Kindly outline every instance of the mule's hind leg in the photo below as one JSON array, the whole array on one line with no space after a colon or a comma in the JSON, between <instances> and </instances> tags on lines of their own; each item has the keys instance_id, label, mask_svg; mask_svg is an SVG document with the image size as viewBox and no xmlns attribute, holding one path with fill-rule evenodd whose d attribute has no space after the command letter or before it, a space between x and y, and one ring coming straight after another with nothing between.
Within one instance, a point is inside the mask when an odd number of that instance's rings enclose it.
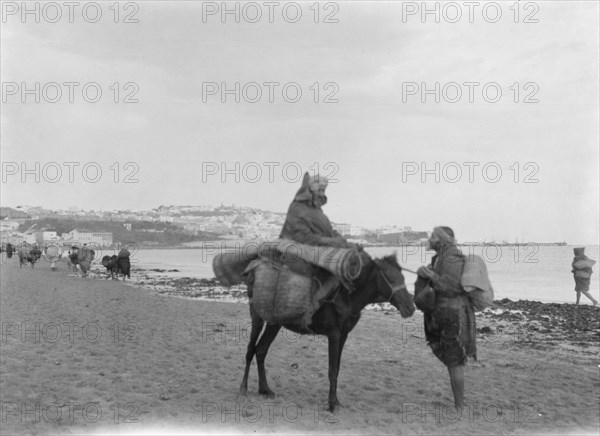
<instances>
[{"instance_id":1,"label":"mule's hind leg","mask_svg":"<svg viewBox=\"0 0 600 436\"><path fill-rule=\"evenodd\" d=\"M278 333L281 327L280 325L268 324L267 325L256 347L256 353L259 381L259 394L265 395L271 399L275 396L274 392L269 388L266 377L264 363L268 350Z\"/></svg>"},{"instance_id":2,"label":"mule's hind leg","mask_svg":"<svg viewBox=\"0 0 600 436\"><path fill-rule=\"evenodd\" d=\"M251 306L250 311L252 319L252 326L249 341L247 348L246 359L246 364L243 379L240 388L240 394L247 395L247 388L249 372L252 361L256 352L256 344L259 336L264 324L264 322L254 311Z\"/></svg>"}]
</instances>

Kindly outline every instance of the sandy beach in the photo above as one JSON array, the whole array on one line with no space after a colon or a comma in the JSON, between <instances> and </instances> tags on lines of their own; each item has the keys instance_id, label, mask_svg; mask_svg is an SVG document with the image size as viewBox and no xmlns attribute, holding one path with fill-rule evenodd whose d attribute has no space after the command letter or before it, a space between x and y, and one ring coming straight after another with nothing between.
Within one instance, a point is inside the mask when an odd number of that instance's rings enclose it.
<instances>
[{"instance_id":1,"label":"sandy beach","mask_svg":"<svg viewBox=\"0 0 600 436\"><path fill-rule=\"evenodd\" d=\"M218 293L213 283L173 282L142 274L139 283L105 280L100 273L84 280L63 269L52 273L47 263L20 269L16 258L2 264L0 312L2 323L0 378L2 434L254 434L307 433L330 434L598 434L600 381L598 355L600 342L599 309L587 306L501 301L495 309L478 314L478 361L465 368L467 408L460 418L455 412L446 369L426 347L420 312L407 320L391 309L367 310L348 340L342 359L338 395L343 405L334 416L325 410L328 388L326 338L281 332L270 350L266 364L270 385L277 395L273 400L258 396L256 365L252 365L248 397L239 396L250 321L243 288L231 293L240 303L174 297L200 297Z\"/></svg>"}]
</instances>

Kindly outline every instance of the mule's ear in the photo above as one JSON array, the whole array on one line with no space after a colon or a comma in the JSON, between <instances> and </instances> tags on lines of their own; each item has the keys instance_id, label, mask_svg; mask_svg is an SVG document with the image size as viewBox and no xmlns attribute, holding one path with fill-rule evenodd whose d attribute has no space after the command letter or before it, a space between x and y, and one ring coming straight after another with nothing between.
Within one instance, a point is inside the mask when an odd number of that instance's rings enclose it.
<instances>
[{"instance_id":1,"label":"mule's ear","mask_svg":"<svg viewBox=\"0 0 600 436\"><path fill-rule=\"evenodd\" d=\"M397 251L394 251L393 253L384 257L385 260L389 263L397 264Z\"/></svg>"},{"instance_id":2,"label":"mule's ear","mask_svg":"<svg viewBox=\"0 0 600 436\"><path fill-rule=\"evenodd\" d=\"M388 264L396 268L401 269L401 267L397 260L397 253L395 250L395 252L391 254L384 257L383 260Z\"/></svg>"}]
</instances>

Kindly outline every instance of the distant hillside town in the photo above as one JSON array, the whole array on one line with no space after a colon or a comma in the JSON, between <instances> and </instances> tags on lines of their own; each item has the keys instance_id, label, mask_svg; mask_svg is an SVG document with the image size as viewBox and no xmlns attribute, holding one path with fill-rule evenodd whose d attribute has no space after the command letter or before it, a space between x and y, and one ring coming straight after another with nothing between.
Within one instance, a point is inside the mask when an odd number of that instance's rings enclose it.
<instances>
[{"instance_id":1,"label":"distant hillside town","mask_svg":"<svg viewBox=\"0 0 600 436\"><path fill-rule=\"evenodd\" d=\"M104 247L133 242L141 246L193 246L204 241L227 240L272 240L278 237L285 219L285 213L274 212L232 205L208 206L163 206L150 210L114 210L108 211L92 210L86 211L73 208L66 210L52 210L39 207L22 205L12 208L0 207L0 242L18 244L25 242L43 244L92 244ZM358 243L374 245L396 245L427 240L427 231L413 231L410 227L401 227L394 225L370 229L346 223L332 223L335 229L348 239Z\"/></svg>"}]
</instances>

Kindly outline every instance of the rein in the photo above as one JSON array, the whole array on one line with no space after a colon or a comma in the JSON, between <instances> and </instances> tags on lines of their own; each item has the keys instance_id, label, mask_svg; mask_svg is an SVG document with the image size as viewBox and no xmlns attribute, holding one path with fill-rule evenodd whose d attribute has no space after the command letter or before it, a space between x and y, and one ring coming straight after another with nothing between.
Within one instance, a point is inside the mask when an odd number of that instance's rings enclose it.
<instances>
[{"instance_id":1,"label":"rein","mask_svg":"<svg viewBox=\"0 0 600 436\"><path fill-rule=\"evenodd\" d=\"M389 297L382 297L389 303L393 297L396 293L402 290L408 290L405 284L397 286L393 286L389 281L379 266L377 265L379 269L377 272L383 279L388 286L390 291ZM333 303L335 298L340 290L339 286L337 290L333 295L331 299L328 298L326 302ZM376 261L373 261L367 274L367 276L371 274L376 265ZM355 313L351 312L354 317L361 313Z\"/></svg>"},{"instance_id":2,"label":"rein","mask_svg":"<svg viewBox=\"0 0 600 436\"><path fill-rule=\"evenodd\" d=\"M390 294L388 298L385 301L390 302L394 295L398 292L402 290L407 290L407 288L405 284L403 284L399 286L392 286L392 285L387 278L384 273L380 270L379 273L384 280L388 286L390 290Z\"/></svg>"}]
</instances>

